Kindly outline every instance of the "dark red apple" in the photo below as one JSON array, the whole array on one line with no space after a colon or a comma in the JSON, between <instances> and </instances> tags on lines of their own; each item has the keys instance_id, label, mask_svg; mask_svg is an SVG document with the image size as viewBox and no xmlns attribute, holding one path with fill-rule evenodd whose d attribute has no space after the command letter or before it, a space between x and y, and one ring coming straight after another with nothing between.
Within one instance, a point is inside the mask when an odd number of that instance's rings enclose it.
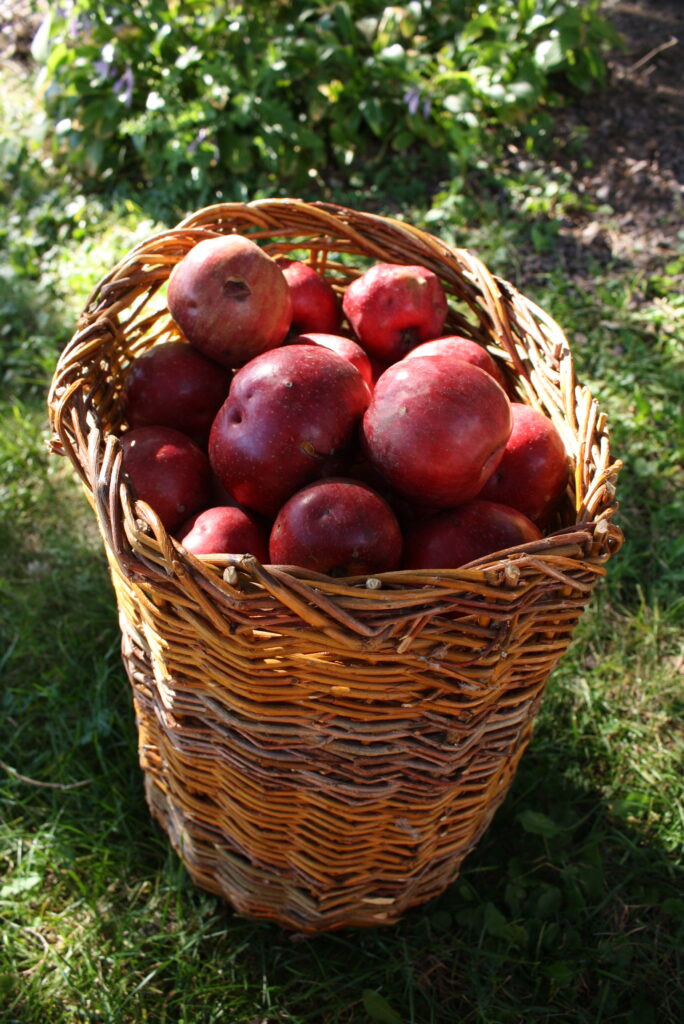
<instances>
[{"instance_id":1,"label":"dark red apple","mask_svg":"<svg viewBox=\"0 0 684 1024\"><path fill-rule=\"evenodd\" d=\"M437 515L406 530L403 567L410 569L454 569L492 553L540 539L542 535L538 527L523 514L512 508L493 502L475 500L456 508L441 512Z\"/></svg>"},{"instance_id":2,"label":"dark red apple","mask_svg":"<svg viewBox=\"0 0 684 1024\"><path fill-rule=\"evenodd\" d=\"M239 368L255 356L280 344L286 336L291 324L292 306L289 287L281 269L269 255L252 240L237 234L210 237L197 243L173 269L168 283L168 306L170 314L192 345L211 358L229 368Z\"/></svg>"},{"instance_id":3,"label":"dark red apple","mask_svg":"<svg viewBox=\"0 0 684 1024\"><path fill-rule=\"evenodd\" d=\"M282 271L289 286L292 303L292 318L291 333L317 332L322 333L335 334L340 328L342 321L341 303L331 284L309 264L283 257L276 257L276 262Z\"/></svg>"},{"instance_id":4,"label":"dark red apple","mask_svg":"<svg viewBox=\"0 0 684 1024\"><path fill-rule=\"evenodd\" d=\"M187 436L172 428L160 426L148 426L131 430L122 436L123 468L130 481L136 497L150 505L157 514L167 531L172 532L193 514L209 504L211 496L211 472L207 457Z\"/></svg>"},{"instance_id":5,"label":"dark red apple","mask_svg":"<svg viewBox=\"0 0 684 1024\"><path fill-rule=\"evenodd\" d=\"M208 358L186 342L172 341L153 346L135 360L126 376L124 393L128 421L131 428L154 425L160 425L172 427L188 435L200 445L206 444L213 419L228 393L232 372Z\"/></svg>"},{"instance_id":6,"label":"dark red apple","mask_svg":"<svg viewBox=\"0 0 684 1024\"><path fill-rule=\"evenodd\" d=\"M561 436L552 421L542 412L521 403L511 403L513 427L500 462L477 497L513 506L537 523L543 521L558 503L568 482L568 459Z\"/></svg>"},{"instance_id":7,"label":"dark red apple","mask_svg":"<svg viewBox=\"0 0 684 1024\"><path fill-rule=\"evenodd\" d=\"M307 332L293 338L293 344L314 344L327 348L350 361L359 371L370 388L374 387L374 375L370 360L363 348L352 339L335 334L312 332Z\"/></svg>"},{"instance_id":8,"label":"dark red apple","mask_svg":"<svg viewBox=\"0 0 684 1024\"><path fill-rule=\"evenodd\" d=\"M294 494L281 508L272 527L269 544L269 556L272 564L297 565L310 570L335 576L346 576L391 571L399 566L402 548L402 535L397 519L389 505L377 492L355 480L336 478L309 484Z\"/></svg>"},{"instance_id":9,"label":"dark red apple","mask_svg":"<svg viewBox=\"0 0 684 1024\"><path fill-rule=\"evenodd\" d=\"M247 511L234 506L216 506L200 511L186 521L176 533L176 537L188 551L194 554L241 553L251 554L263 563L268 562L268 533L263 523L255 516Z\"/></svg>"},{"instance_id":10,"label":"dark red apple","mask_svg":"<svg viewBox=\"0 0 684 1024\"><path fill-rule=\"evenodd\" d=\"M325 473L326 462L348 446L370 399L370 390L357 369L348 360L325 348L313 345L292 345L278 348L257 357L235 374L228 397L215 418L209 441L209 456L215 476L238 503L265 515L275 515L281 506L296 490Z\"/></svg>"},{"instance_id":11,"label":"dark red apple","mask_svg":"<svg viewBox=\"0 0 684 1024\"><path fill-rule=\"evenodd\" d=\"M462 504L476 496L499 463L511 430L510 402L502 388L484 370L450 356L430 356L401 361L389 367L376 383L371 403L363 418L362 435L365 449L371 462L399 494L423 506L447 508Z\"/></svg>"},{"instance_id":12,"label":"dark red apple","mask_svg":"<svg viewBox=\"0 0 684 1024\"><path fill-rule=\"evenodd\" d=\"M405 358L433 355L452 355L479 367L487 372L505 389L505 380L503 374L494 359L484 347L473 340L464 337L453 335L440 338L425 342L417 346L408 353Z\"/></svg>"},{"instance_id":13,"label":"dark red apple","mask_svg":"<svg viewBox=\"0 0 684 1024\"><path fill-rule=\"evenodd\" d=\"M343 310L355 334L366 351L380 360L391 363L404 357L408 351L420 343L439 336L443 329L448 309L445 292L439 278L429 269L419 266L382 263L377 263L349 284L343 299Z\"/></svg>"},{"instance_id":14,"label":"dark red apple","mask_svg":"<svg viewBox=\"0 0 684 1024\"><path fill-rule=\"evenodd\" d=\"M373 386L374 388L376 382L389 366L394 364L380 360L373 356L368 356L371 364Z\"/></svg>"},{"instance_id":15,"label":"dark red apple","mask_svg":"<svg viewBox=\"0 0 684 1024\"><path fill-rule=\"evenodd\" d=\"M225 488L212 471L212 496L211 505L216 507L221 506L232 506L239 507L239 504Z\"/></svg>"}]
</instances>

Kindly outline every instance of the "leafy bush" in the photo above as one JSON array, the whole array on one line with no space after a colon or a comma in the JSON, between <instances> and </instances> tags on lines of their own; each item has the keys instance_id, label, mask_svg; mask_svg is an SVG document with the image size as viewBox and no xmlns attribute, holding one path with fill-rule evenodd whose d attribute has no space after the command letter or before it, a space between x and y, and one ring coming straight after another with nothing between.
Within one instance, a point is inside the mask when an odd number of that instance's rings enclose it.
<instances>
[{"instance_id":1,"label":"leafy bush","mask_svg":"<svg viewBox=\"0 0 684 1024\"><path fill-rule=\"evenodd\" d=\"M598 12L598 0L502 0L484 5L468 0L413 0L399 7L368 0L326 3L317 0L271 0L249 5L232 2L150 0L104 4L74 0L51 9L34 43L34 56L43 63L41 83L46 110L54 122L55 158L97 182L145 182L180 210L216 199L240 199L260 193L307 192L330 181L350 185L408 179L419 164L458 176L495 151L498 128L516 132L539 129L542 108L556 86L588 89L603 77L602 47L615 41L614 32Z\"/></svg>"},{"instance_id":2,"label":"leafy bush","mask_svg":"<svg viewBox=\"0 0 684 1024\"><path fill-rule=\"evenodd\" d=\"M62 174L43 153L44 113L32 103L29 79L14 68L11 72L0 71L0 204L5 214L0 223L0 393L23 401L42 396L59 351L69 337L88 294L100 276L118 261L126 250L157 227L130 200L104 204L103 197L87 197L71 174Z\"/></svg>"}]
</instances>

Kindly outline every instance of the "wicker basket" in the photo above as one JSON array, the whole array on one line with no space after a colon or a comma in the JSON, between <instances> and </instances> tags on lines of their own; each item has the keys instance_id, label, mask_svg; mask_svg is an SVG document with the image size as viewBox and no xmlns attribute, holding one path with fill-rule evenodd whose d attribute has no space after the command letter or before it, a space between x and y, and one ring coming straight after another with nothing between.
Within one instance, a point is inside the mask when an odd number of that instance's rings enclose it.
<instances>
[{"instance_id":1,"label":"wicker basket","mask_svg":"<svg viewBox=\"0 0 684 1024\"><path fill-rule=\"evenodd\" d=\"M223 896L239 912L309 932L395 922L407 909L440 893L453 879L506 795L529 737L548 675L568 646L574 628L623 536L613 521L618 462L612 460L604 416L589 391L576 382L567 341L555 322L508 283L493 276L476 258L402 222L337 206L286 199L210 206L138 246L98 284L56 369L49 397L54 450L72 460L97 518L118 600L124 664L132 687L147 800L197 885ZM271 252L310 260L340 291L373 261L422 264L440 276L450 300L448 330L466 332L488 345L522 400L543 410L560 430L574 471L557 530L543 539L450 571L398 571L371 578L335 579L290 567L261 566L252 556L194 557L169 537L150 507L134 499L121 473L122 380L132 360L154 343L178 337L165 307L163 287L173 267L201 238L233 231L252 236Z\"/></svg>"}]
</instances>

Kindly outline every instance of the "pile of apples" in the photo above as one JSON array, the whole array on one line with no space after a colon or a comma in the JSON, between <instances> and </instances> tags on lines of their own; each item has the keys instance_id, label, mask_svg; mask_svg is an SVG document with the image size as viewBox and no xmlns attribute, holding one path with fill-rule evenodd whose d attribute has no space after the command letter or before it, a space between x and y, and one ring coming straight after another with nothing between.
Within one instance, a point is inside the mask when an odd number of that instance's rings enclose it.
<instances>
[{"instance_id":1,"label":"pile of apples","mask_svg":"<svg viewBox=\"0 0 684 1024\"><path fill-rule=\"evenodd\" d=\"M450 569L500 550L540 538L565 491L568 474L566 451L553 422L540 412L511 399L500 368L483 346L469 338L443 335L449 306L440 279L427 268L379 262L353 280L340 297L327 279L308 264L283 257L272 257L252 239L235 234L202 240L175 266L168 283L168 310L179 331L179 340L158 343L132 362L124 384L127 428L121 436L124 469L134 494L154 508L165 528L193 554L250 553L264 564L288 565L335 576L371 574L398 569Z\"/></svg>"}]
</instances>

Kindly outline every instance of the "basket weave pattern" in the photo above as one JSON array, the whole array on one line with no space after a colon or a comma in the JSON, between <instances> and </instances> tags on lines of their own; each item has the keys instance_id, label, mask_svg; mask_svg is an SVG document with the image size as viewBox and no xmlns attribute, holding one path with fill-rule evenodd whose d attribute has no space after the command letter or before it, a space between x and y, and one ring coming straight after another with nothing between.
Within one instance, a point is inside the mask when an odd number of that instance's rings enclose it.
<instances>
[{"instance_id":1,"label":"basket weave pattern","mask_svg":"<svg viewBox=\"0 0 684 1024\"><path fill-rule=\"evenodd\" d=\"M266 200L209 207L136 248L98 284L56 369L49 398L54 450L71 459L97 517L119 606L123 660L132 688L148 804L198 884L226 898L238 911L306 931L391 922L447 887L505 796L529 738L548 675L568 646L574 628L623 535L613 521L618 462L612 460L605 420L590 392L576 382L569 347L558 324L506 282L494 277L474 256L399 221L325 204ZM270 252L309 260L341 291L371 261L422 264L439 275L450 299L449 332L465 332L486 344L513 380L518 398L546 412L561 433L574 473L557 531L541 540L451 571L398 571L375 577L338 580L292 567L261 566L252 556L194 557L169 537L149 505L135 500L123 475L117 433L125 424L121 390L127 368L150 344L178 337L163 300L163 288L174 265L201 239L230 230L250 235Z\"/></svg>"}]
</instances>

